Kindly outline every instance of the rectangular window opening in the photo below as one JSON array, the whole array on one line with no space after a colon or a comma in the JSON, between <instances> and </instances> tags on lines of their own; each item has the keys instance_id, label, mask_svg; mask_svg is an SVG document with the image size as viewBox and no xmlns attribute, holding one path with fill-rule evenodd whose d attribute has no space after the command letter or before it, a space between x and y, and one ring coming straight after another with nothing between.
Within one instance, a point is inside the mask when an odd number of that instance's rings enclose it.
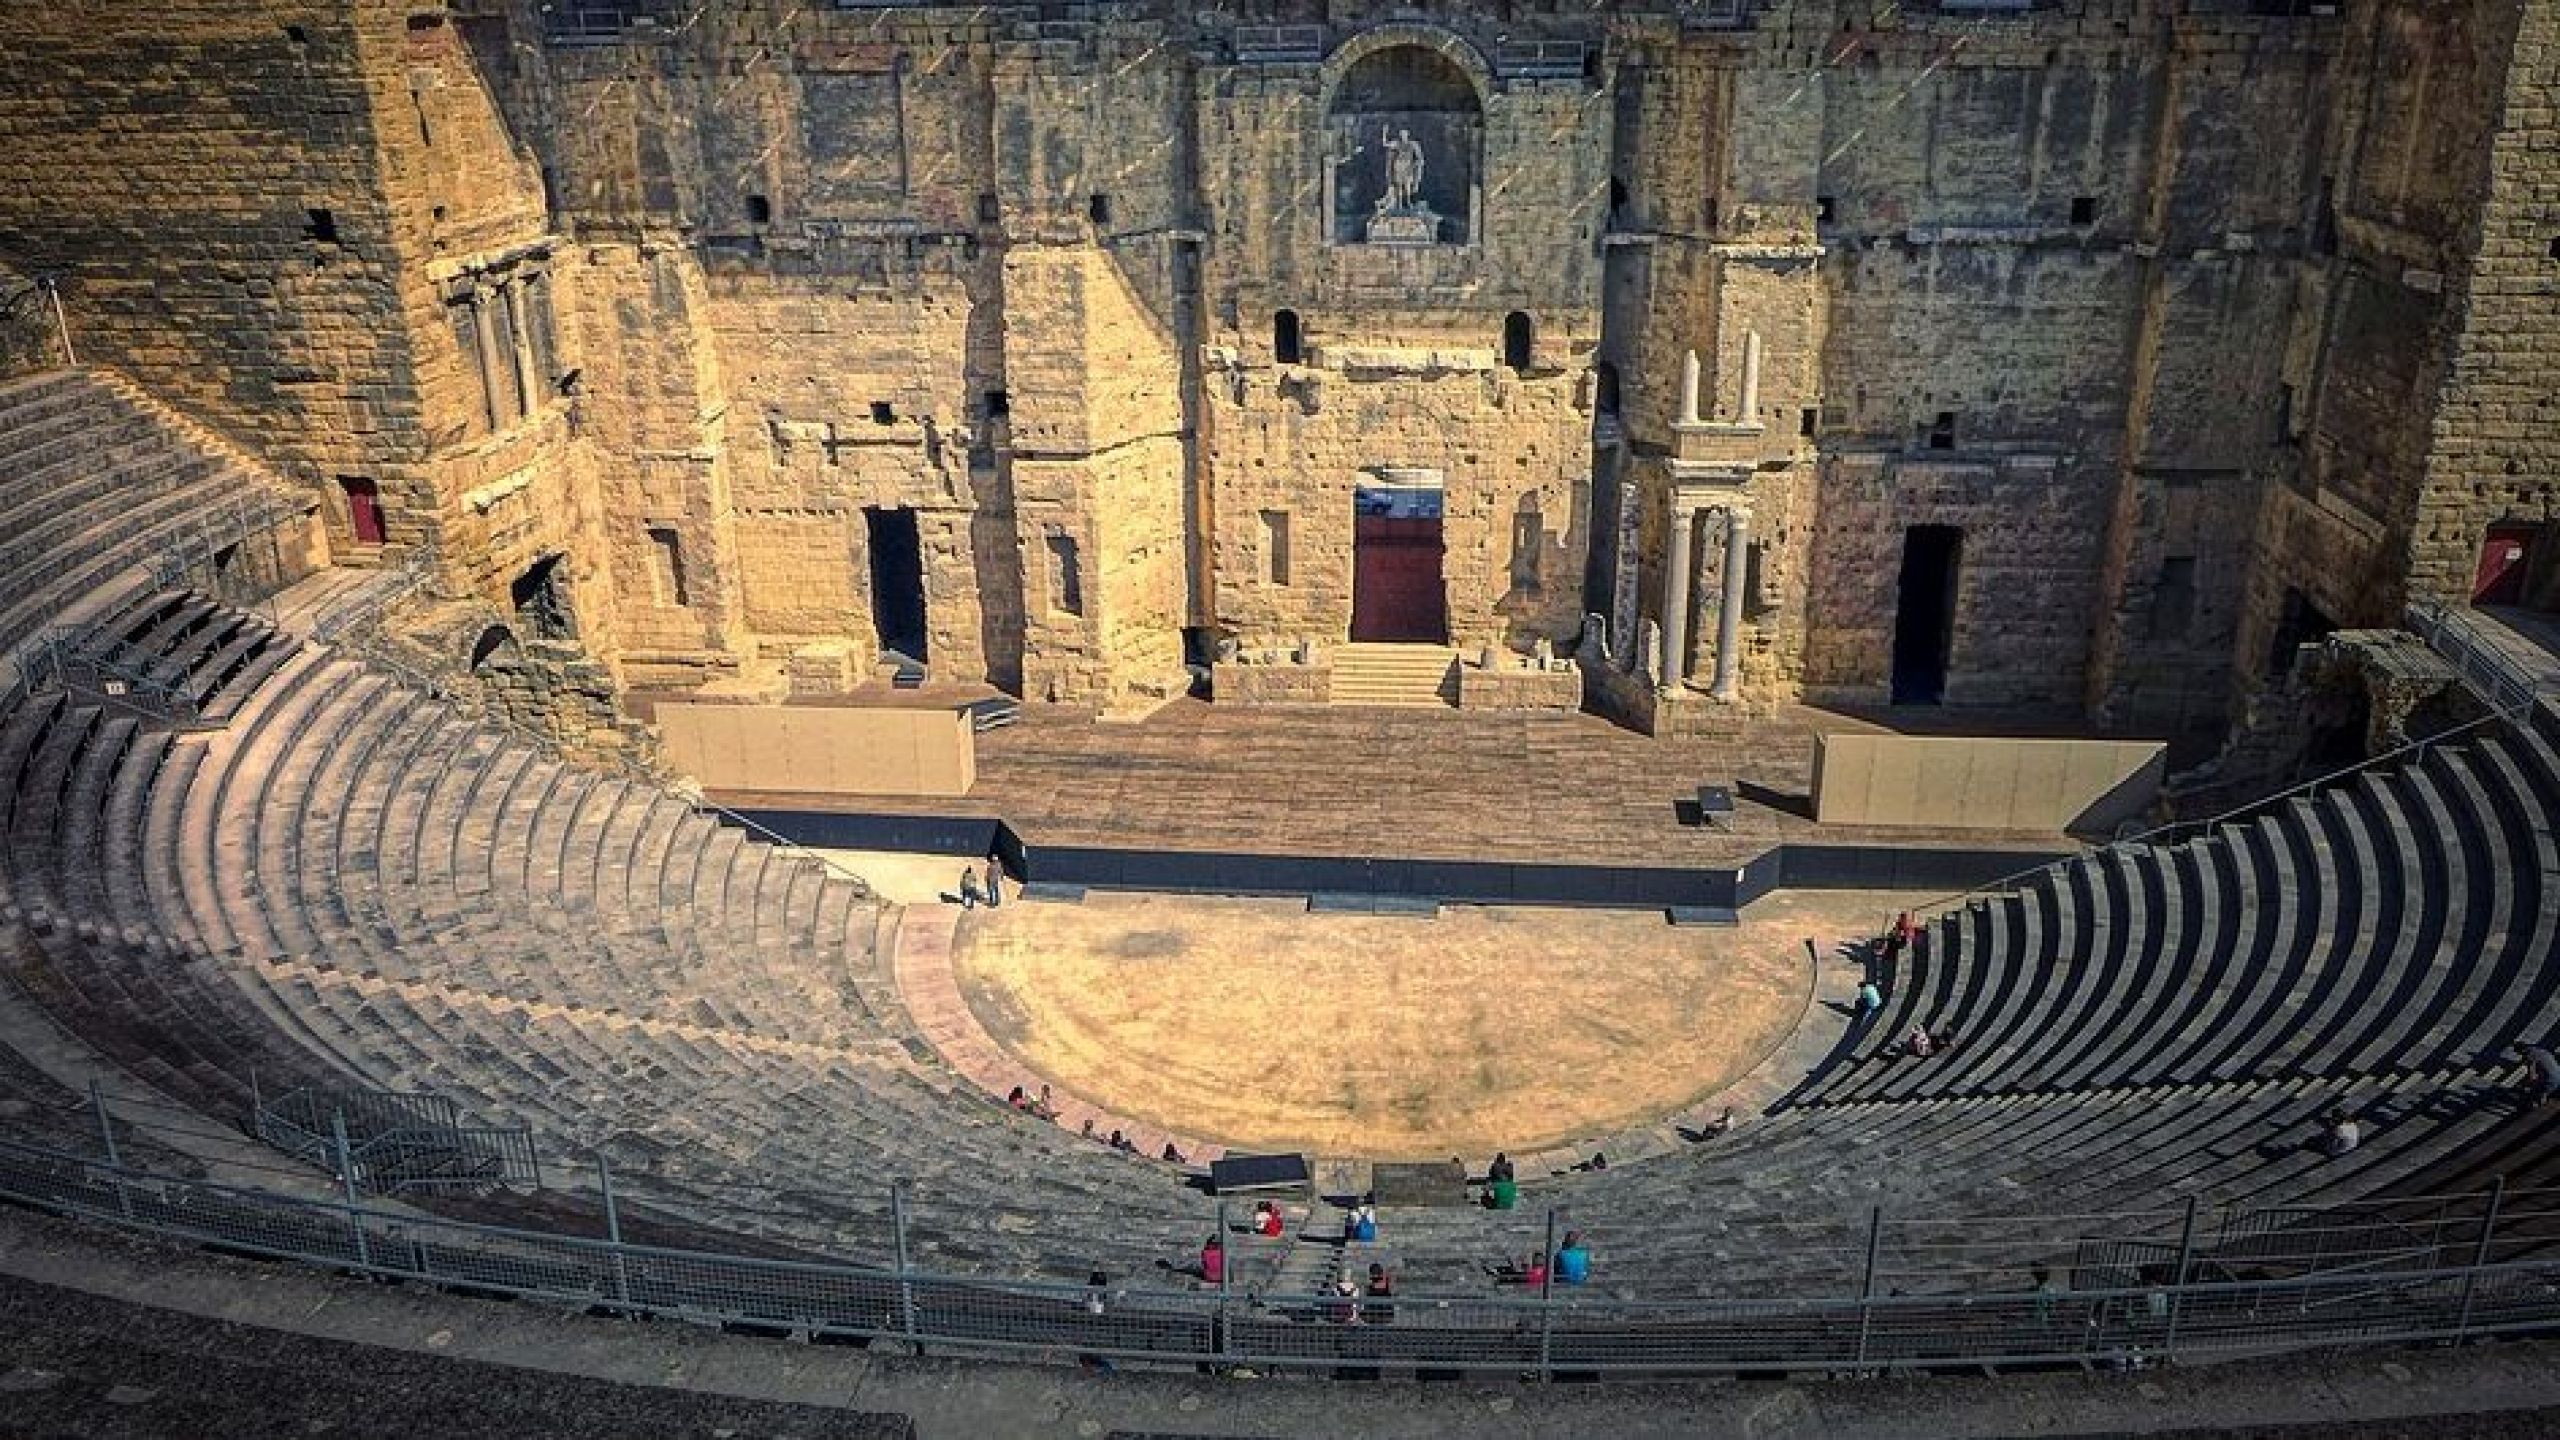
<instances>
[{"instance_id":1,"label":"rectangular window opening","mask_svg":"<svg viewBox=\"0 0 2560 1440\"><path fill-rule=\"evenodd\" d=\"M1927 448L1934 450L1953 450L1956 445L1956 417L1954 412L1938 412L1927 434Z\"/></svg>"},{"instance_id":2,"label":"rectangular window opening","mask_svg":"<svg viewBox=\"0 0 2560 1440\"><path fill-rule=\"evenodd\" d=\"M869 408L872 421L875 425L888 426L896 423L896 414L893 404L887 401L872 401Z\"/></svg>"},{"instance_id":3,"label":"rectangular window opening","mask_svg":"<svg viewBox=\"0 0 2560 1440\"><path fill-rule=\"evenodd\" d=\"M984 407L986 416L991 419L1005 418L1009 416L1009 394L1004 388L989 389L984 394Z\"/></svg>"},{"instance_id":4,"label":"rectangular window opening","mask_svg":"<svg viewBox=\"0 0 2560 1440\"><path fill-rule=\"evenodd\" d=\"M1266 581L1273 586L1286 586L1290 584L1291 557L1290 552L1290 515L1286 511L1265 510L1260 513Z\"/></svg>"},{"instance_id":5,"label":"rectangular window opening","mask_svg":"<svg viewBox=\"0 0 2560 1440\"><path fill-rule=\"evenodd\" d=\"M655 592L659 605L678 607L690 606L689 591L680 535L675 529L664 527L650 527L647 532L651 544Z\"/></svg>"},{"instance_id":6,"label":"rectangular window opening","mask_svg":"<svg viewBox=\"0 0 2560 1440\"><path fill-rule=\"evenodd\" d=\"M2185 641L2191 632L2196 606L2195 578L2196 560L2190 556L2172 556L2163 559L2155 588L2152 616L2151 639L2157 642Z\"/></svg>"},{"instance_id":7,"label":"rectangular window opening","mask_svg":"<svg viewBox=\"0 0 2560 1440\"><path fill-rule=\"evenodd\" d=\"M306 211L307 220L303 231L304 237L317 243L335 245L343 243L330 208L311 208Z\"/></svg>"},{"instance_id":8,"label":"rectangular window opening","mask_svg":"<svg viewBox=\"0 0 2560 1440\"><path fill-rule=\"evenodd\" d=\"M2097 201L2094 196L2077 196L2070 201L2070 223L2075 226L2088 226L2096 223Z\"/></svg>"},{"instance_id":9,"label":"rectangular window opening","mask_svg":"<svg viewBox=\"0 0 2560 1440\"><path fill-rule=\"evenodd\" d=\"M1053 613L1080 617L1084 612L1079 561L1079 547L1075 537L1053 533L1045 537L1050 566L1050 607Z\"/></svg>"}]
</instances>

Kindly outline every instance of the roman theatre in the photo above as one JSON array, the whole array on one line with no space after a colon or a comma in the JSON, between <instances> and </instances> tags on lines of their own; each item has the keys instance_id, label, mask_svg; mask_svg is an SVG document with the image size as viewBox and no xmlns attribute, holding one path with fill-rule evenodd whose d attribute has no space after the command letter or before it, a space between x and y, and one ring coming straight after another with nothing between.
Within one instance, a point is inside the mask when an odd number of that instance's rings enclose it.
<instances>
[{"instance_id":1,"label":"roman theatre","mask_svg":"<svg viewBox=\"0 0 2560 1440\"><path fill-rule=\"evenodd\" d=\"M956 5L810 0L172 0L0 7L0 1197L72 1232L543 1307L623 1344L649 1318L761 1343L861 1345L885 1375L918 1355L1367 1381L1932 1375L2151 1368L2358 1345L2526 1344L2560 1326L2560 585L2560 4L2550 0L1128 0Z\"/></svg>"}]
</instances>

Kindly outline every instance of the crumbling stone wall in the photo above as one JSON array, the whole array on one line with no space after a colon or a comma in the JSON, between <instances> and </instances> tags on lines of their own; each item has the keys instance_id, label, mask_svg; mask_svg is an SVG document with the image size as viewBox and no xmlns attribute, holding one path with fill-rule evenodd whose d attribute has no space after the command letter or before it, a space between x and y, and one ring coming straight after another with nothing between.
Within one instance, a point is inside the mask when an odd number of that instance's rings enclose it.
<instances>
[{"instance_id":1,"label":"crumbling stone wall","mask_svg":"<svg viewBox=\"0 0 2560 1440\"><path fill-rule=\"evenodd\" d=\"M2423 554L2431 593L2458 590L2459 550L2479 546L2471 505L2497 506L2478 483L2531 443L2522 425L2503 432L2504 401L2466 413L2455 369L2475 253L2489 267L2514 266L2525 237L2511 230L2501 252L2482 252L2484 201L2494 206L2492 151L2517 154L2544 119L2531 100L2534 73L2547 74L2548 56L2521 43L2524 0L2445 5L2405 0L2363 0L2348 7L2322 140L2322 188L2283 378L2295 397L2280 413L2293 462L2261 512L2233 665L2244 683L2256 684L2290 658L2280 653L2287 617L2308 613L2341 627L2396 623ZM2522 206L2507 213L2510 226L2529 227L2551 207L2509 191ZM2533 330L2534 320L2492 302L2490 326ZM2462 458L2445 463L2430 453L2447 440ZM2421 512L2437 517L2432 540L2422 539ZM2471 355L2490 355L2505 342L2485 341Z\"/></svg>"},{"instance_id":2,"label":"crumbling stone wall","mask_svg":"<svg viewBox=\"0 0 2560 1440\"><path fill-rule=\"evenodd\" d=\"M2560 17L2549 5L2529 5L2518 19L2502 90L2491 95L2496 129L2488 148L2484 197L2463 216L2469 257L2447 281L2462 311L2462 325L2429 431L2426 471L2411 530L2407 588L2413 597L2458 604L2468 600L2485 533L2491 525L2541 526L2522 598L2543 608L2560 608L2560 413L2560 304L2554 304L2554 268L2560 265L2560 195L2555 195L2551 157L2560 147Z\"/></svg>"}]
</instances>

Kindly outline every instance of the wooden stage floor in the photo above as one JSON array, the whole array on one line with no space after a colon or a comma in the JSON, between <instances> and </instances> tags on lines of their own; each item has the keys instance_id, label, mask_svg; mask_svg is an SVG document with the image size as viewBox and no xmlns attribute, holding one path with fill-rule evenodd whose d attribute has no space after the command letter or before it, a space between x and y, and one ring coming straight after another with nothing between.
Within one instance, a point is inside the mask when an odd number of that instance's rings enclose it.
<instances>
[{"instance_id":1,"label":"wooden stage floor","mask_svg":"<svg viewBox=\"0 0 2560 1440\"><path fill-rule=\"evenodd\" d=\"M1794 709L1733 739L1652 739L1589 716L1338 707L1251 708L1182 700L1136 723L1025 705L1018 723L977 736L977 783L966 797L852 797L769 791L711 791L716 803L740 809L1003 819L1030 844L1192 852L1691 867L1734 866L1786 841L2037 850L2070 849L2069 839L2049 833L1822 826L1811 821L1808 794L1813 736L1819 731L1872 731L1882 727L1830 712ZM1740 782L1730 830L1681 824L1680 807L1701 784Z\"/></svg>"}]
</instances>

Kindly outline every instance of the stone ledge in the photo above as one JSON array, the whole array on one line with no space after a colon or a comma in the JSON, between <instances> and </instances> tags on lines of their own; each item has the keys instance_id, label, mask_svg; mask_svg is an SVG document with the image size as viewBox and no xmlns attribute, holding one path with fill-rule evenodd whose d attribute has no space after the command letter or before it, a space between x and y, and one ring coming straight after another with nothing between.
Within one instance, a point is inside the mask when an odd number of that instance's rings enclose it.
<instances>
[{"instance_id":1,"label":"stone ledge","mask_svg":"<svg viewBox=\"0 0 2560 1440\"><path fill-rule=\"evenodd\" d=\"M1560 659L1546 670L1508 656L1498 658L1494 669L1466 663L1459 667L1458 703L1461 710L1576 712L1581 708L1584 684L1580 668L1569 659Z\"/></svg>"},{"instance_id":2,"label":"stone ledge","mask_svg":"<svg viewBox=\"0 0 2560 1440\"><path fill-rule=\"evenodd\" d=\"M1330 702L1332 670L1330 659L1319 658L1312 662L1264 665L1229 663L1218 664L1213 671L1213 694L1218 702L1248 705L1322 705Z\"/></svg>"}]
</instances>

